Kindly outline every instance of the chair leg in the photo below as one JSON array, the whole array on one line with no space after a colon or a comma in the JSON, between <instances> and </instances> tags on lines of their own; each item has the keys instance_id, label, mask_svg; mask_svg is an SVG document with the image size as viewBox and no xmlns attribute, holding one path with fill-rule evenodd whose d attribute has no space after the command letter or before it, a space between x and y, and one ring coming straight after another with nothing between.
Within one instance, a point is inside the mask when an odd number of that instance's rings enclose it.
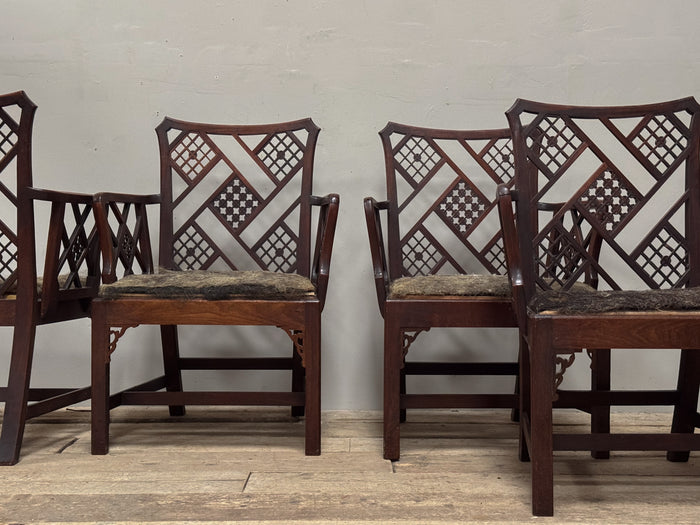
<instances>
[{"instance_id":1,"label":"chair leg","mask_svg":"<svg viewBox=\"0 0 700 525\"><path fill-rule=\"evenodd\" d=\"M694 433L700 385L700 349L682 349L681 354L678 378L679 403L675 405L671 433ZM689 451L668 451L667 460L675 462L684 462L689 460Z\"/></svg>"},{"instance_id":2,"label":"chair leg","mask_svg":"<svg viewBox=\"0 0 700 525\"><path fill-rule=\"evenodd\" d=\"M591 352L592 359L591 370L591 387L592 391L601 391L610 390L611 386L611 353L610 349L596 349ZM610 405L604 406L596 406L591 408L591 433L610 433ZM610 450L592 450L591 457L598 459L610 459Z\"/></svg>"},{"instance_id":3,"label":"chair leg","mask_svg":"<svg viewBox=\"0 0 700 525\"><path fill-rule=\"evenodd\" d=\"M511 421L515 423L520 422L520 410L518 401L520 393L520 379L519 375L516 375L515 380L514 390L514 394L516 399L516 402L511 411Z\"/></svg>"},{"instance_id":4,"label":"chair leg","mask_svg":"<svg viewBox=\"0 0 700 525\"><path fill-rule=\"evenodd\" d=\"M182 380L181 369L179 363L179 343L176 325L162 325L160 328L161 336L164 370L166 382L166 390L170 392L182 392ZM181 416L185 415L185 406L175 406L169 406L169 412L171 416Z\"/></svg>"},{"instance_id":5,"label":"chair leg","mask_svg":"<svg viewBox=\"0 0 700 525\"><path fill-rule=\"evenodd\" d=\"M530 352L531 368L531 428L530 449L532 477L532 513L537 516L553 516L553 432L552 409L554 381L554 358L547 337L538 337L537 333L546 331L533 329Z\"/></svg>"},{"instance_id":6,"label":"chair leg","mask_svg":"<svg viewBox=\"0 0 700 525\"><path fill-rule=\"evenodd\" d=\"M401 339L399 325L392 317L389 311L385 313L384 350L384 392L383 413L384 459L395 461L399 459L400 455L400 382L402 358L401 353Z\"/></svg>"},{"instance_id":7,"label":"chair leg","mask_svg":"<svg viewBox=\"0 0 700 525\"><path fill-rule=\"evenodd\" d=\"M302 360L294 345L293 344L292 353L292 392L305 392L305 369L302 364ZM291 413L292 417L303 417L305 412L305 406L291 406Z\"/></svg>"},{"instance_id":8,"label":"chair leg","mask_svg":"<svg viewBox=\"0 0 700 525\"><path fill-rule=\"evenodd\" d=\"M306 305L305 319L304 348L304 360L306 369L305 402L305 454L309 456L321 455L321 317L320 306L317 302Z\"/></svg>"},{"instance_id":9,"label":"chair leg","mask_svg":"<svg viewBox=\"0 0 700 525\"><path fill-rule=\"evenodd\" d=\"M35 333L36 329L34 322L16 324L14 331L12 352L3 420L0 436L0 465L12 465L18 462L26 419Z\"/></svg>"},{"instance_id":10,"label":"chair leg","mask_svg":"<svg viewBox=\"0 0 700 525\"><path fill-rule=\"evenodd\" d=\"M407 392L406 378L406 374L404 369L402 369L400 375L400 395L402 396L406 394ZM406 409L402 408L400 410L400 423L406 422L407 418L407 413Z\"/></svg>"},{"instance_id":11,"label":"chair leg","mask_svg":"<svg viewBox=\"0 0 700 525\"><path fill-rule=\"evenodd\" d=\"M525 426L529 421L530 415L530 361L528 345L524 338L521 337L519 349L519 394L518 398L520 427L519 428L519 459L524 462L530 461L530 457L525 436L526 431Z\"/></svg>"},{"instance_id":12,"label":"chair leg","mask_svg":"<svg viewBox=\"0 0 700 525\"><path fill-rule=\"evenodd\" d=\"M109 447L109 420L110 402L109 398L110 366L109 345L110 327L105 324L103 309L99 307L99 303L93 301L92 312L92 337L91 368L92 384L91 413L91 453L95 455L102 455L107 454Z\"/></svg>"}]
</instances>

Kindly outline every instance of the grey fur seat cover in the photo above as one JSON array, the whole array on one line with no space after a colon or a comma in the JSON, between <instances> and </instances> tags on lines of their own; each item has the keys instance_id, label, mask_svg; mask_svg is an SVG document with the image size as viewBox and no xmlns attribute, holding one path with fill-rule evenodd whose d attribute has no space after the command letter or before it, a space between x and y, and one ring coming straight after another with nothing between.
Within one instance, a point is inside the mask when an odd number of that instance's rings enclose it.
<instances>
[{"instance_id":1,"label":"grey fur seat cover","mask_svg":"<svg viewBox=\"0 0 700 525\"><path fill-rule=\"evenodd\" d=\"M260 299L283 299L298 298L315 295L315 288L308 278L295 274L264 271L244 271L218 272L198 270L188 271L171 271L162 269L156 274L129 275L111 284L100 286L100 297L109 299L137 294L142 295L150 295L160 298L185 298L215 300L237 298Z\"/></svg>"},{"instance_id":2,"label":"grey fur seat cover","mask_svg":"<svg viewBox=\"0 0 700 525\"><path fill-rule=\"evenodd\" d=\"M397 279L390 284L388 297L393 298L408 296L485 296L508 297L512 294L507 276L492 275L460 274L458 275L433 275L410 277L404 277Z\"/></svg>"},{"instance_id":3,"label":"grey fur seat cover","mask_svg":"<svg viewBox=\"0 0 700 525\"><path fill-rule=\"evenodd\" d=\"M562 291L551 290L537 294L533 299L529 306L532 311L539 313L549 311L554 311L560 314L602 313L609 312L636 311L683 311L700 310L700 287L691 288L633 291L597 291L592 289L588 290L578 288L574 290Z\"/></svg>"}]
</instances>

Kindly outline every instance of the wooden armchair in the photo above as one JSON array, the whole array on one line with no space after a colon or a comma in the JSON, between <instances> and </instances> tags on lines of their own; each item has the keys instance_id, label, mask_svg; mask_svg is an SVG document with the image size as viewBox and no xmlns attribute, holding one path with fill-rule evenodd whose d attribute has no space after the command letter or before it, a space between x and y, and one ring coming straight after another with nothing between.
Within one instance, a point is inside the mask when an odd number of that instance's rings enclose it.
<instances>
[{"instance_id":1,"label":"wooden armchair","mask_svg":"<svg viewBox=\"0 0 700 525\"><path fill-rule=\"evenodd\" d=\"M91 213L92 196L32 188L32 128L36 107L23 91L0 96L0 198L4 201L0 209L0 325L14 327L7 387L0 388L0 400L5 402L0 439L0 465L12 465L18 461L26 420L87 399L90 395L90 387L74 388L30 388L31 372L36 326L89 316L90 299L96 294L99 280L97 243ZM35 203L50 202L50 220L43 277L37 280L34 214Z\"/></svg>"},{"instance_id":2,"label":"wooden armchair","mask_svg":"<svg viewBox=\"0 0 700 525\"><path fill-rule=\"evenodd\" d=\"M476 131L437 130L390 123L380 133L385 155L387 200L379 202L367 197L364 202L378 302L384 321L384 458L398 461L400 453L400 424L407 408L516 408L518 396L514 393L444 394L413 394L406 391L406 375L518 375L518 362L441 362L407 361L407 353L419 334L434 327L515 327L495 198L497 185L512 183L512 149L508 130ZM387 217L386 225L380 224L383 212Z\"/></svg>"},{"instance_id":3,"label":"wooden armchair","mask_svg":"<svg viewBox=\"0 0 700 525\"><path fill-rule=\"evenodd\" d=\"M339 195L312 196L312 173L315 146L319 130L310 119L273 125L241 126L199 124L166 118L157 129L161 163L161 193L149 196L102 194L95 196L94 208L100 235L103 264L103 285L93 307L92 379L93 383L92 428L92 454L104 454L108 452L109 409L122 404L168 404L172 415L184 414L184 405L290 405L295 415L305 415L306 455L320 455L321 314L327 290L332 245L339 204ZM176 325L268 325L282 328L292 340L290 357L235 358L180 356ZM109 396L110 361L119 339L128 328L143 324L160 325L165 375L126 391ZM291 392L220 392L183 390L181 370L292 370ZM160 204L160 270L153 268L146 209L151 204ZM311 239L312 209L316 209L317 236Z\"/></svg>"},{"instance_id":4,"label":"wooden armchair","mask_svg":"<svg viewBox=\"0 0 700 525\"><path fill-rule=\"evenodd\" d=\"M553 450L666 450L669 461L687 461L690 450L700 450L700 436L692 435L700 420L697 410L700 377L700 239L696 230L700 219L700 107L692 97L681 100L644 106L612 107L569 107L518 100L507 113L513 135L516 172L515 190L499 187L499 203L516 314L524 343L521 356L521 431L532 465L532 508L535 515L553 515ZM670 434L611 434L608 420L594 418L591 434L553 434L552 405L582 408L603 415L614 405L671 405L675 407ZM668 390L614 390L609 382L610 348L681 348L677 389ZM591 391L566 391L559 388L564 372L582 348L591 355L593 366L608 370ZM537 203L554 197L565 202L552 218L544 218L537 210ZM512 202L517 203L514 222Z\"/></svg>"}]
</instances>

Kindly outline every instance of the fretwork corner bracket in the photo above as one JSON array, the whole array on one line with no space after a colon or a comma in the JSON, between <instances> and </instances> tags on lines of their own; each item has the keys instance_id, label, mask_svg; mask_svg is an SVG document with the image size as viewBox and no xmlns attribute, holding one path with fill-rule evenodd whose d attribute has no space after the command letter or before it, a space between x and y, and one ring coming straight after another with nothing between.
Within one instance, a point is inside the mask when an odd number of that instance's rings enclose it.
<instances>
[{"instance_id":1,"label":"fretwork corner bracket","mask_svg":"<svg viewBox=\"0 0 700 525\"><path fill-rule=\"evenodd\" d=\"M405 363L405 359L407 355L409 349L411 345L416 339L420 333L429 331L430 327L426 328L401 330L401 340L402 360L401 367L403 370Z\"/></svg>"},{"instance_id":2,"label":"fretwork corner bracket","mask_svg":"<svg viewBox=\"0 0 700 525\"><path fill-rule=\"evenodd\" d=\"M576 354L579 350L575 350L568 354L561 355L561 354L556 355L555 360L555 366L557 369L555 373L554 382L553 398L556 402L558 398L558 389L563 381L566 370L575 362Z\"/></svg>"},{"instance_id":3,"label":"fretwork corner bracket","mask_svg":"<svg viewBox=\"0 0 700 525\"><path fill-rule=\"evenodd\" d=\"M293 343L295 349L297 353L301 359L302 366L306 367L305 361L303 341L304 337L304 331L297 329L290 329L282 327L279 327L289 336Z\"/></svg>"},{"instance_id":4,"label":"fretwork corner bracket","mask_svg":"<svg viewBox=\"0 0 700 525\"><path fill-rule=\"evenodd\" d=\"M107 355L105 356L107 364L109 363L112 355L116 349L119 340L125 333L129 329L138 326L138 323L133 325L128 325L120 327L110 328L109 333L109 342Z\"/></svg>"}]
</instances>

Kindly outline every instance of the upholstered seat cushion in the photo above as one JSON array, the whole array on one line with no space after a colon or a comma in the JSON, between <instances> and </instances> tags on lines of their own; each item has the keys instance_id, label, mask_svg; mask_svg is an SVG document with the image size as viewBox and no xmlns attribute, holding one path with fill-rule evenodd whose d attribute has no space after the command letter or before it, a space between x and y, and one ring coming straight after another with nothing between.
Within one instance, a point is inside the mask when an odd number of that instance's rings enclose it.
<instances>
[{"instance_id":1,"label":"upholstered seat cushion","mask_svg":"<svg viewBox=\"0 0 700 525\"><path fill-rule=\"evenodd\" d=\"M700 310L700 287L691 288L635 291L597 291L592 289L578 288L574 290L541 292L534 297L529 306L532 311L539 313L549 311L565 314L597 313L631 311L677 311Z\"/></svg>"},{"instance_id":2,"label":"upholstered seat cushion","mask_svg":"<svg viewBox=\"0 0 700 525\"><path fill-rule=\"evenodd\" d=\"M491 275L460 274L458 275L434 275L398 278L391 283L389 289L389 298L395 298L409 296L486 296L509 297L511 293L507 276Z\"/></svg>"},{"instance_id":3,"label":"upholstered seat cushion","mask_svg":"<svg viewBox=\"0 0 700 525\"><path fill-rule=\"evenodd\" d=\"M313 295L315 291L314 286L308 278L295 274L281 273L265 271L249 271L217 272L197 270L193 271L170 271L161 269L158 274L129 275L111 284L100 286L100 298L116 298L134 294L155 296L161 298L197 298L211 300L217 300L234 298L267 299L290 299Z\"/></svg>"}]
</instances>

